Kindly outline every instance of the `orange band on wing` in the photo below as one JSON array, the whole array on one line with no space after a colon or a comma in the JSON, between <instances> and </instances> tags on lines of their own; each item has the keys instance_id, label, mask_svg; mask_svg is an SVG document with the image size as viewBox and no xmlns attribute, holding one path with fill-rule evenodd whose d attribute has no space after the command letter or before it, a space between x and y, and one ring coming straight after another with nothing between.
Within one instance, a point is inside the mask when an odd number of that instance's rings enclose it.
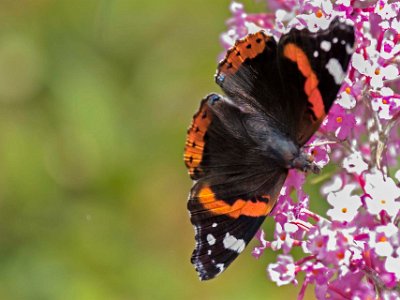
<instances>
[{"instance_id":1,"label":"orange band on wing","mask_svg":"<svg viewBox=\"0 0 400 300\"><path fill-rule=\"evenodd\" d=\"M184 153L184 160L187 167L190 175L193 179L194 173L196 168L198 168L203 158L204 146L205 142L204 137L209 126L212 120L212 115L207 106L206 101L202 101L200 109L194 117L191 125L189 129L186 141L186 145Z\"/></svg>"},{"instance_id":2,"label":"orange band on wing","mask_svg":"<svg viewBox=\"0 0 400 300\"><path fill-rule=\"evenodd\" d=\"M253 202L249 200L238 199L231 205L222 200L215 199L215 195L213 192L208 186L202 188L199 192L197 196L200 202L206 210L213 214L220 215L226 215L233 218L238 218L242 215L251 217L255 217L266 216L271 210L273 206L269 204L270 196L263 196L261 201L257 200Z\"/></svg>"},{"instance_id":3,"label":"orange band on wing","mask_svg":"<svg viewBox=\"0 0 400 300\"><path fill-rule=\"evenodd\" d=\"M322 97L318 87L319 82L316 75L313 71L306 55L301 49L294 44L287 44L284 48L284 56L296 63L301 73L305 76L306 80L304 88L306 94L311 105L311 108L315 115L317 119L322 119L325 115L325 109Z\"/></svg>"},{"instance_id":4,"label":"orange band on wing","mask_svg":"<svg viewBox=\"0 0 400 300\"><path fill-rule=\"evenodd\" d=\"M218 69L218 73L222 72L227 75L236 73L239 68L246 59L250 59L254 58L264 51L266 46L266 42L271 38L267 36L261 31L253 34L249 34L246 38L237 41L233 47L229 49L224 60L220 63Z\"/></svg>"}]
</instances>

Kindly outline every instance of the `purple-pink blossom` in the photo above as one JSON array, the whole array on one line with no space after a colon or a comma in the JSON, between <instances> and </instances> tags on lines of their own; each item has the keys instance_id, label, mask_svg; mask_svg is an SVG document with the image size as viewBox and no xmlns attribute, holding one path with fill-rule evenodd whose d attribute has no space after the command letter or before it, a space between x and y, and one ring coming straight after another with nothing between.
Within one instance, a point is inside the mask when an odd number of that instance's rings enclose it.
<instances>
[{"instance_id":1,"label":"purple-pink blossom","mask_svg":"<svg viewBox=\"0 0 400 300\"><path fill-rule=\"evenodd\" d=\"M260 244L253 251L253 255L258 258L266 251L279 251L277 261L269 264L267 270L270 279L278 285L297 284L299 274L304 279L300 285L298 299L302 299L308 287L314 285L316 299L400 299L400 187L400 172L399 168L400 138L397 122L400 117L400 2L383 0L374 1L348 0L331 1L327 0L266 0L270 12L248 13L240 2L231 2L232 17L227 21L228 29L221 37L223 47L227 49L238 39L251 32L263 30L277 39L291 28L307 28L313 32L327 28L335 17L345 18L354 24L356 43L350 66L337 99L317 134L312 137L305 148L321 169L328 164L336 165L334 170L325 181L319 197L310 199L302 187L308 181L304 173L291 170L276 205L271 214L276 222L273 241L266 240L262 230L255 236ZM308 207L310 201L327 201L329 208L326 212L311 212ZM296 261L291 254L294 247L303 250L303 257Z\"/></svg>"}]
</instances>

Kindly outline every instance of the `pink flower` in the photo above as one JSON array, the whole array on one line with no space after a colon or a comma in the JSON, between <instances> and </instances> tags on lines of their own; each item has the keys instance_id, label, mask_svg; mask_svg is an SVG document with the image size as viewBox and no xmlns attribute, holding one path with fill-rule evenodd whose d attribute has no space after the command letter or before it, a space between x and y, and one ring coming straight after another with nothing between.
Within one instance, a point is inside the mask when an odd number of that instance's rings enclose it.
<instances>
[{"instance_id":1,"label":"pink flower","mask_svg":"<svg viewBox=\"0 0 400 300\"><path fill-rule=\"evenodd\" d=\"M271 1L267 1L268 6L270 10L275 11L276 11L279 9L288 10L292 10L297 4L298 6L298 1L292 0L269 0Z\"/></svg>"},{"instance_id":2,"label":"pink flower","mask_svg":"<svg viewBox=\"0 0 400 300\"><path fill-rule=\"evenodd\" d=\"M318 166L318 167L322 168L329 163L330 159L329 154L331 151L331 149L330 145L323 140L319 140L315 138L311 138L308 144L307 152L313 157L314 161Z\"/></svg>"},{"instance_id":3,"label":"pink flower","mask_svg":"<svg viewBox=\"0 0 400 300\"><path fill-rule=\"evenodd\" d=\"M322 130L327 130L325 131L333 132L338 139L343 140L347 138L351 131L356 125L356 120L353 114L348 113L347 111L338 105L333 105L328 116L323 123Z\"/></svg>"},{"instance_id":4,"label":"pink flower","mask_svg":"<svg viewBox=\"0 0 400 300\"><path fill-rule=\"evenodd\" d=\"M276 222L273 242L266 240L262 229L255 236L260 243L252 253L258 259L267 248L273 251L283 251L285 255L279 255L276 263L270 263L267 269L270 278L280 286L291 283L297 283L296 277L300 274L304 275L298 298L302 299L308 286L314 284L316 299L400 299L400 231L398 227L400 220L400 172L398 168L400 148L400 136L396 122L400 117L400 84L399 75L400 37L399 2L383 0L372 1L346 0L331 1L327 0L267 0L268 5L275 12L247 13L242 4L233 1L231 8L233 17L227 22L228 30L221 37L224 48L228 48L236 39L254 31L263 29L277 39L291 28L307 28L313 32L326 28L335 17L341 16L354 25L356 44L350 67L336 101L322 125L319 133L303 148L314 158L314 162L321 167L328 165L320 177L315 177L314 181L326 181L319 196L315 190L309 196L302 187L307 180L304 173L291 170L271 215ZM330 222L319 214L309 210L310 201L320 201L325 197L331 208L322 214L330 217ZM304 255L295 262L290 254L294 248L301 250ZM394 168L396 183L388 174L389 167Z\"/></svg>"},{"instance_id":5,"label":"pink flower","mask_svg":"<svg viewBox=\"0 0 400 300\"><path fill-rule=\"evenodd\" d=\"M297 233L298 227L295 225L290 223L286 223L282 226L280 223L276 223L275 235L275 239L276 240L271 243L271 248L275 251L279 249L283 249L284 253L289 253L295 242L295 241L292 236L296 231Z\"/></svg>"},{"instance_id":6,"label":"pink flower","mask_svg":"<svg viewBox=\"0 0 400 300\"><path fill-rule=\"evenodd\" d=\"M260 229L257 233L255 237L260 243L260 245L254 248L252 252L252 254L256 259L260 258L264 251L271 246L271 243L265 240L264 235L265 237L264 230Z\"/></svg>"},{"instance_id":7,"label":"pink flower","mask_svg":"<svg viewBox=\"0 0 400 300\"><path fill-rule=\"evenodd\" d=\"M319 298L322 299L356 299L355 296L356 294L367 295L374 297L375 293L372 287L370 287L365 283L362 282L362 278L364 277L364 272L353 272L355 273L350 272L343 276L340 276L333 281L329 283L324 296L326 298ZM360 299L366 299L365 297Z\"/></svg>"},{"instance_id":8,"label":"pink flower","mask_svg":"<svg viewBox=\"0 0 400 300\"><path fill-rule=\"evenodd\" d=\"M303 271L305 271L307 275L307 279L309 283L316 283L320 285L322 284L326 284L334 272L323 264L319 262L311 262L309 261L303 265Z\"/></svg>"},{"instance_id":9,"label":"pink flower","mask_svg":"<svg viewBox=\"0 0 400 300\"><path fill-rule=\"evenodd\" d=\"M328 243L330 240L330 234L328 231L324 230L326 232L322 233L321 231L321 227L317 226L313 228L312 228L309 234L309 243L305 246L307 247L305 251L311 253L316 256L317 259L322 260L327 256L328 252Z\"/></svg>"}]
</instances>

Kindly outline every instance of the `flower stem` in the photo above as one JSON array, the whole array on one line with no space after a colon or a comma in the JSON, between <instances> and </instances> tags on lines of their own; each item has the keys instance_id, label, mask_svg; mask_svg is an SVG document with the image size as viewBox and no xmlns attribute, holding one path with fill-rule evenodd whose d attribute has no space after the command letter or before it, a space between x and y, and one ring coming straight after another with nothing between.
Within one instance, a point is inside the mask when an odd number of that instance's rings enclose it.
<instances>
[{"instance_id":1,"label":"flower stem","mask_svg":"<svg viewBox=\"0 0 400 300\"><path fill-rule=\"evenodd\" d=\"M313 226L311 223L303 221L299 219L297 219L295 220L288 223L290 223L295 225L299 227L299 228L304 230L308 232Z\"/></svg>"},{"instance_id":2,"label":"flower stem","mask_svg":"<svg viewBox=\"0 0 400 300\"><path fill-rule=\"evenodd\" d=\"M304 299L306 289L309 283L309 281L306 277L302 285L300 292L299 292L297 300L303 300L303 297Z\"/></svg>"}]
</instances>

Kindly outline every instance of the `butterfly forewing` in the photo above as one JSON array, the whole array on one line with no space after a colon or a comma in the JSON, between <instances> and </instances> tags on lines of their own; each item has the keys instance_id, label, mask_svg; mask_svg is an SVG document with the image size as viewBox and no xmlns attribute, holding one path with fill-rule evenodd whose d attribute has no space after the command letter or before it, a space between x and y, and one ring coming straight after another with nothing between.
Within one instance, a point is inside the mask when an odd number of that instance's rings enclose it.
<instances>
[{"instance_id":1,"label":"butterfly forewing","mask_svg":"<svg viewBox=\"0 0 400 300\"><path fill-rule=\"evenodd\" d=\"M280 73L285 83L287 92L284 98L293 109L290 113L291 118L296 119L296 139L300 145L304 145L319 127L331 107L344 80L353 49L354 41L354 31L352 26L335 19L327 30L312 33L305 29L301 30L293 29L281 38L278 47L279 67Z\"/></svg>"}]
</instances>

